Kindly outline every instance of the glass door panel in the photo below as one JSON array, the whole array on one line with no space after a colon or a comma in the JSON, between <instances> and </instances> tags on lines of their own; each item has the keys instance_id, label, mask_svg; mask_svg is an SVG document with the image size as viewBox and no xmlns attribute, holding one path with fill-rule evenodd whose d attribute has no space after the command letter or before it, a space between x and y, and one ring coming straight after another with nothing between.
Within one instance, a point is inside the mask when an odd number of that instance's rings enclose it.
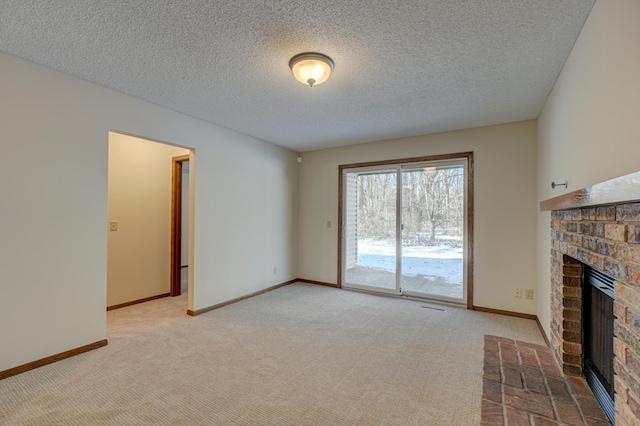
<instances>
[{"instance_id":1,"label":"glass door panel","mask_svg":"<svg viewBox=\"0 0 640 426\"><path fill-rule=\"evenodd\" d=\"M402 188L401 273L400 284L403 294L460 300L465 298L464 279L465 209L465 164L432 164L428 163L423 165L413 165L403 166L402 177Z\"/></svg>"},{"instance_id":2,"label":"glass door panel","mask_svg":"<svg viewBox=\"0 0 640 426\"><path fill-rule=\"evenodd\" d=\"M343 234L343 277L345 287L356 287L369 288L390 293L398 293L396 273L397 267L397 190L398 171L394 170L347 171L343 174L343 223L344 227Z\"/></svg>"}]
</instances>

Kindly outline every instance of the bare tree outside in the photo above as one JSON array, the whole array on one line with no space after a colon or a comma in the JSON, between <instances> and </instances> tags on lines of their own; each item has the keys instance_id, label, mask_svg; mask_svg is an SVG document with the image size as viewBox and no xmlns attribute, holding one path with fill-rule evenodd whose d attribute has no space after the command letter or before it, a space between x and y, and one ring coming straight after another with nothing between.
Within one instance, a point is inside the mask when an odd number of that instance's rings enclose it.
<instances>
[{"instance_id":1,"label":"bare tree outside","mask_svg":"<svg viewBox=\"0 0 640 426\"><path fill-rule=\"evenodd\" d=\"M442 242L444 236L462 236L462 230L464 194L464 181L463 171L459 168L448 168L442 169L426 168L421 170L412 170L403 172L403 242L409 245L423 245L434 246L441 243L452 244L461 244L461 240L455 239L448 239ZM441 236L440 241L436 241L436 236Z\"/></svg>"},{"instance_id":2,"label":"bare tree outside","mask_svg":"<svg viewBox=\"0 0 640 426\"><path fill-rule=\"evenodd\" d=\"M396 195L396 173L378 173L374 174L367 174L358 176L358 195L357 199L358 215L357 221L358 225L358 239L364 238L382 240L391 239L395 239L395 225L396 217L395 213Z\"/></svg>"},{"instance_id":3,"label":"bare tree outside","mask_svg":"<svg viewBox=\"0 0 640 426\"><path fill-rule=\"evenodd\" d=\"M431 168L403 171L403 213L402 217L403 243L410 245L426 245L433 246L441 243L462 245L460 239L447 239L447 241L437 241L437 236L443 233L447 236L461 236L463 231L464 175L462 168ZM358 216L358 225L357 234L359 239L367 239L380 240L395 239L396 173L379 173L358 176L357 188Z\"/></svg>"}]
</instances>

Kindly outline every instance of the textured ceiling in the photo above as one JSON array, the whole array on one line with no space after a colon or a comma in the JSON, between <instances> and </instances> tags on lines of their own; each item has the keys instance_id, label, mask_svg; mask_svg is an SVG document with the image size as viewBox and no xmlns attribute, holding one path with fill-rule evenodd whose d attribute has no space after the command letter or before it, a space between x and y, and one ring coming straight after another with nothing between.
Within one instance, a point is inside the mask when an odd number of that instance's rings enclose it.
<instances>
[{"instance_id":1,"label":"textured ceiling","mask_svg":"<svg viewBox=\"0 0 640 426\"><path fill-rule=\"evenodd\" d=\"M531 119L537 117L595 1L591 0L347 0L338 1L274 0L165 1L161 0L0 0L0 50L63 72L281 146L300 151ZM317 51L329 55L335 62L335 71L327 82L311 89L294 80L288 67L289 58L304 51Z\"/></svg>"}]
</instances>

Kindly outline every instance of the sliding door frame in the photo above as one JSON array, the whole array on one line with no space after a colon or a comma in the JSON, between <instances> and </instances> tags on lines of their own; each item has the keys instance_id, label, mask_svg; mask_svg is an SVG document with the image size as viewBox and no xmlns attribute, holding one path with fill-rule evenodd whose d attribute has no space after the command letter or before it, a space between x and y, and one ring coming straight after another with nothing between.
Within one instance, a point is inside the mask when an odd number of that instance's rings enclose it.
<instances>
[{"instance_id":1,"label":"sliding door frame","mask_svg":"<svg viewBox=\"0 0 640 426\"><path fill-rule=\"evenodd\" d=\"M474 190L473 183L474 177L473 152L462 152L449 154L388 160L371 162L339 165L338 216L339 216L338 237L338 288L342 288L343 238L344 223L343 216L343 171L346 169L351 169L380 166L393 166L406 163L417 163L447 160L466 159L467 163L466 198L466 226L467 252L464 260L466 263L466 303L467 309L473 309L473 242Z\"/></svg>"}]
</instances>

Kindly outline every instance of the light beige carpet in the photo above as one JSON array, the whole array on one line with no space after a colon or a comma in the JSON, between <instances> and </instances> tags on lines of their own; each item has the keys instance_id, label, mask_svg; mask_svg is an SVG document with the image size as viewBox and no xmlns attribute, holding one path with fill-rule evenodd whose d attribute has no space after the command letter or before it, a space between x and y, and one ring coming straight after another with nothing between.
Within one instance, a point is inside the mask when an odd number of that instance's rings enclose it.
<instances>
[{"instance_id":1,"label":"light beige carpet","mask_svg":"<svg viewBox=\"0 0 640 426\"><path fill-rule=\"evenodd\" d=\"M534 321L441 306L446 312L425 308L434 304L378 296L305 284L295 284L195 317L186 317L186 296L167 298L108 312L109 346L0 381L0 425L425 425L479 425L482 378L484 333L535 343L545 344Z\"/></svg>"}]
</instances>

